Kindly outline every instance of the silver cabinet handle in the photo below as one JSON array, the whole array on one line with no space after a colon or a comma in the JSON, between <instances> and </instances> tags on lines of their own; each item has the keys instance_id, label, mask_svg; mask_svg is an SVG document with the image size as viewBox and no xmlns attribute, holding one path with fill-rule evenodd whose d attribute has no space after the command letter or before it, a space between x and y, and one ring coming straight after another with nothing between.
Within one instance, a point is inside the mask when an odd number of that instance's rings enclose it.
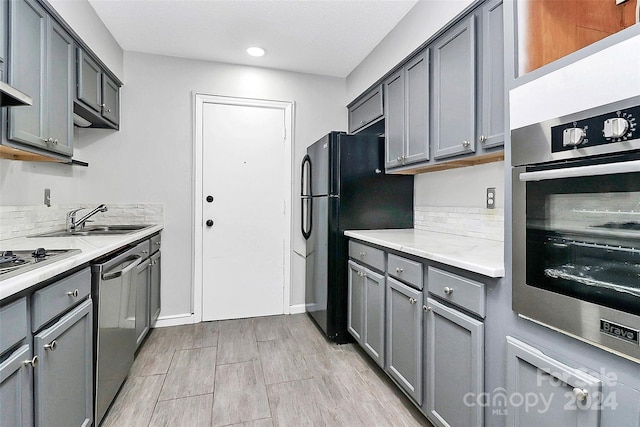
<instances>
[{"instance_id":1,"label":"silver cabinet handle","mask_svg":"<svg viewBox=\"0 0 640 427\"><path fill-rule=\"evenodd\" d=\"M410 304L415 304L417 301L417 299L410 297L409 300Z\"/></svg>"},{"instance_id":2,"label":"silver cabinet handle","mask_svg":"<svg viewBox=\"0 0 640 427\"><path fill-rule=\"evenodd\" d=\"M444 293L448 295L452 294L454 289L450 287L444 287Z\"/></svg>"},{"instance_id":3,"label":"silver cabinet handle","mask_svg":"<svg viewBox=\"0 0 640 427\"><path fill-rule=\"evenodd\" d=\"M462 145L464 148L468 148L470 146L470 142L466 140L465 139L462 143Z\"/></svg>"},{"instance_id":4,"label":"silver cabinet handle","mask_svg":"<svg viewBox=\"0 0 640 427\"><path fill-rule=\"evenodd\" d=\"M366 256L366 252L360 252L360 256L362 257Z\"/></svg>"},{"instance_id":5,"label":"silver cabinet handle","mask_svg":"<svg viewBox=\"0 0 640 427\"><path fill-rule=\"evenodd\" d=\"M77 298L79 294L79 290L77 289L72 290L74 291L70 291L66 292L66 295L72 297Z\"/></svg>"},{"instance_id":6,"label":"silver cabinet handle","mask_svg":"<svg viewBox=\"0 0 640 427\"><path fill-rule=\"evenodd\" d=\"M106 104L101 104L100 107L104 107L102 108L106 107Z\"/></svg>"},{"instance_id":7,"label":"silver cabinet handle","mask_svg":"<svg viewBox=\"0 0 640 427\"><path fill-rule=\"evenodd\" d=\"M54 145L57 145L58 144L58 140L56 139L54 139L53 142Z\"/></svg>"},{"instance_id":8,"label":"silver cabinet handle","mask_svg":"<svg viewBox=\"0 0 640 427\"><path fill-rule=\"evenodd\" d=\"M161 246L161 242L155 242L155 245L159 247Z\"/></svg>"},{"instance_id":9,"label":"silver cabinet handle","mask_svg":"<svg viewBox=\"0 0 640 427\"><path fill-rule=\"evenodd\" d=\"M43 346L44 348L51 351L55 351L57 347L57 342L58 341L54 340L52 342Z\"/></svg>"},{"instance_id":10,"label":"silver cabinet handle","mask_svg":"<svg viewBox=\"0 0 640 427\"><path fill-rule=\"evenodd\" d=\"M31 359L23 361L23 364L29 366L33 367L35 368L38 364L39 360L37 355Z\"/></svg>"},{"instance_id":11,"label":"silver cabinet handle","mask_svg":"<svg viewBox=\"0 0 640 427\"><path fill-rule=\"evenodd\" d=\"M588 390L584 389L581 389L577 387L573 389L573 393L576 398L579 402L583 402L587 399L588 395Z\"/></svg>"},{"instance_id":12,"label":"silver cabinet handle","mask_svg":"<svg viewBox=\"0 0 640 427\"><path fill-rule=\"evenodd\" d=\"M401 267L397 267L396 269L396 273L399 274L403 273L403 269Z\"/></svg>"},{"instance_id":13,"label":"silver cabinet handle","mask_svg":"<svg viewBox=\"0 0 640 427\"><path fill-rule=\"evenodd\" d=\"M148 253L148 250L142 250L141 253L146 254Z\"/></svg>"},{"instance_id":14,"label":"silver cabinet handle","mask_svg":"<svg viewBox=\"0 0 640 427\"><path fill-rule=\"evenodd\" d=\"M363 119L362 121L361 119L360 124L364 124L365 123Z\"/></svg>"},{"instance_id":15,"label":"silver cabinet handle","mask_svg":"<svg viewBox=\"0 0 640 427\"><path fill-rule=\"evenodd\" d=\"M402 160L402 156L398 156L396 160L399 162Z\"/></svg>"},{"instance_id":16,"label":"silver cabinet handle","mask_svg":"<svg viewBox=\"0 0 640 427\"><path fill-rule=\"evenodd\" d=\"M485 135L480 135L479 138L478 137L480 143L482 143L486 142L487 138Z\"/></svg>"},{"instance_id":17,"label":"silver cabinet handle","mask_svg":"<svg viewBox=\"0 0 640 427\"><path fill-rule=\"evenodd\" d=\"M107 113L111 113L112 110L111 109L107 109Z\"/></svg>"},{"instance_id":18,"label":"silver cabinet handle","mask_svg":"<svg viewBox=\"0 0 640 427\"><path fill-rule=\"evenodd\" d=\"M430 306L423 305L423 311L427 312L432 310Z\"/></svg>"}]
</instances>

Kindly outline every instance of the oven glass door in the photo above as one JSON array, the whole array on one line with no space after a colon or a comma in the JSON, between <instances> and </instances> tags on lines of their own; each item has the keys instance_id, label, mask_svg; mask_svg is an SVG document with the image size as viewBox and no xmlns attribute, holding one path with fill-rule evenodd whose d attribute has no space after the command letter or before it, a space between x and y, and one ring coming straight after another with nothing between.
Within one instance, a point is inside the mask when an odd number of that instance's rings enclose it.
<instances>
[{"instance_id":1,"label":"oven glass door","mask_svg":"<svg viewBox=\"0 0 640 427\"><path fill-rule=\"evenodd\" d=\"M527 172L519 177L526 183L526 284L633 314L640 312L640 167L631 172L608 173L609 170L634 170L618 166L610 169L605 164L602 169L579 168L575 167L563 170Z\"/></svg>"}]
</instances>

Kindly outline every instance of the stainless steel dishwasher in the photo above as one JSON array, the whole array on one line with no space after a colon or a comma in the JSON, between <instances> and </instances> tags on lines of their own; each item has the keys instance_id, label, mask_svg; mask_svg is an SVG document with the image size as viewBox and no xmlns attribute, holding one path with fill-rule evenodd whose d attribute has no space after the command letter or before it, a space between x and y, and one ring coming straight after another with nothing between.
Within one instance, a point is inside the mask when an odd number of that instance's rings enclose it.
<instances>
[{"instance_id":1,"label":"stainless steel dishwasher","mask_svg":"<svg viewBox=\"0 0 640 427\"><path fill-rule=\"evenodd\" d=\"M95 366L95 425L98 426L126 378L133 363L136 346L136 279L135 274L136 268L148 254L149 242L146 240L138 244L100 258L92 266L92 295L96 309L94 314L95 340L94 344Z\"/></svg>"}]
</instances>

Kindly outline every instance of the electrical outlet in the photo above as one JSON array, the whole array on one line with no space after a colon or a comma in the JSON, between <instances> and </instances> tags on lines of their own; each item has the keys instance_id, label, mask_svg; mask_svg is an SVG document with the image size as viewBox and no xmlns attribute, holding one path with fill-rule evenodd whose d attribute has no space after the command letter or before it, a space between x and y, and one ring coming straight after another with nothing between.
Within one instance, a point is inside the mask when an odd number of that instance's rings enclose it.
<instances>
[{"instance_id":1,"label":"electrical outlet","mask_svg":"<svg viewBox=\"0 0 640 427\"><path fill-rule=\"evenodd\" d=\"M495 207L496 199L495 201L496 195L496 191L495 187L490 187L486 189L486 208L489 209L494 209Z\"/></svg>"}]
</instances>

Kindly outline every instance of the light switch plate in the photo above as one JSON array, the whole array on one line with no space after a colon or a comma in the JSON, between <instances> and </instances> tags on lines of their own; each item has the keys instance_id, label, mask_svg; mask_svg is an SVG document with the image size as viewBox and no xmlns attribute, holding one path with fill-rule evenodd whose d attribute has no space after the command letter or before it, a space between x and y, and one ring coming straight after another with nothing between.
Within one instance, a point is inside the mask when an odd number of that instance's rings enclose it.
<instances>
[{"instance_id":1,"label":"light switch plate","mask_svg":"<svg viewBox=\"0 0 640 427\"><path fill-rule=\"evenodd\" d=\"M489 209L493 209L495 208L496 198L496 191L495 187L490 187L486 189L486 208Z\"/></svg>"}]
</instances>

